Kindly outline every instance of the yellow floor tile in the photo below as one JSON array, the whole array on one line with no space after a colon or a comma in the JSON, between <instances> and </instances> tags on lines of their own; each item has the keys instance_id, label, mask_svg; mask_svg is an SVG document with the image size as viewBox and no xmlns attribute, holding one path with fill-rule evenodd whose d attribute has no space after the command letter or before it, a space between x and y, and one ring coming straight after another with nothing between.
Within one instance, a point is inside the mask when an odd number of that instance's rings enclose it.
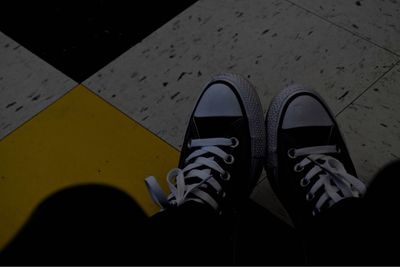
<instances>
[{"instance_id":1,"label":"yellow floor tile","mask_svg":"<svg viewBox=\"0 0 400 267\"><path fill-rule=\"evenodd\" d=\"M165 174L178 163L178 151L101 99L82 86L78 86L58 101L32 119L0 142L0 249L15 235L37 205L48 195L68 186L80 184L95 183L111 185L123 190L132 196L143 208L149 216L160 209L151 201L144 183L144 178L150 175L156 176L166 191Z\"/></svg>"}]
</instances>

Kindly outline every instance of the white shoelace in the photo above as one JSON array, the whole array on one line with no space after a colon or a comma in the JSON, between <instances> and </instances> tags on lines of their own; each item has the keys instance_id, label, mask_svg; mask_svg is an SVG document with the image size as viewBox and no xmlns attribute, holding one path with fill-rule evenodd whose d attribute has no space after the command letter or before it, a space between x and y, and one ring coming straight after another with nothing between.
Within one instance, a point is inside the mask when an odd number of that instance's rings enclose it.
<instances>
[{"instance_id":1,"label":"white shoelace","mask_svg":"<svg viewBox=\"0 0 400 267\"><path fill-rule=\"evenodd\" d=\"M194 161L182 169L176 168L171 170L167 175L167 181L171 194L167 197L157 182L155 177L151 176L146 178L145 181L153 201L163 209L173 205L179 206L189 200L203 203L207 203L216 210L218 209L218 202L208 192L200 189L207 187L206 183L214 189L218 194L225 195L219 182L211 174L211 170L220 174L221 179L226 180L230 180L230 174L226 171L214 160L214 156L221 158L227 164L232 164L235 158L217 146L223 146L236 147L239 143L238 139L234 138L220 138L194 139L189 142L189 148L200 147L190 154L185 160L185 164L194 159ZM199 177L201 182L193 184L186 184L186 178ZM215 155L210 157L202 157L206 154L210 154ZM189 193L196 197L188 197Z\"/></svg>"},{"instance_id":2,"label":"white shoelace","mask_svg":"<svg viewBox=\"0 0 400 267\"><path fill-rule=\"evenodd\" d=\"M306 196L307 201L313 200L317 191L321 188L324 188L324 193L320 196L315 205L313 212L314 216L320 212L322 207L326 202L329 208L330 207L341 200L350 197L359 197L365 193L366 187L363 182L348 173L340 161L332 157L324 154L331 153L339 153L337 146L319 146L296 149L290 149L288 152L289 157L294 158L301 156L307 156L293 167L296 172L301 172L305 166L312 164L314 165L300 181L300 185L304 187L308 186L313 177L318 176L318 180L315 182Z\"/></svg>"}]
</instances>

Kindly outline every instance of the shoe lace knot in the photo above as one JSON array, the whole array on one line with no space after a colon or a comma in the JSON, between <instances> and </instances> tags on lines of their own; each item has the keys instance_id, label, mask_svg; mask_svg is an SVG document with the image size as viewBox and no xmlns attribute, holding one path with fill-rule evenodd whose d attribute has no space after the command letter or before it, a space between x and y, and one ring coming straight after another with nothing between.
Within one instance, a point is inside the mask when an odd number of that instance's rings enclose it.
<instances>
[{"instance_id":1,"label":"shoe lace knot","mask_svg":"<svg viewBox=\"0 0 400 267\"><path fill-rule=\"evenodd\" d=\"M234 160L233 155L227 153L220 147L235 147L240 143L236 137L230 138L218 138L196 139L189 140L188 145L189 148L198 148L191 153L184 161L184 169L176 168L172 169L167 175L166 180L171 193L167 198L154 176L150 176L145 179L146 185L154 202L160 206L162 210L170 206L179 206L190 200L202 203L207 203L217 211L219 205L215 198L215 194L225 198L225 194L219 181L229 181L231 177L229 173L217 163L216 158L222 159L225 164L233 164ZM212 189L215 193L211 193L208 189ZM216 176L219 176L219 180Z\"/></svg>"},{"instance_id":2,"label":"shoe lace knot","mask_svg":"<svg viewBox=\"0 0 400 267\"><path fill-rule=\"evenodd\" d=\"M314 216L320 213L323 206L330 207L336 203L346 198L355 197L361 197L366 191L366 187L362 181L348 173L342 163L338 159L325 154L334 154L340 153L339 147L335 145L329 145L325 146L315 146L296 149L292 148L288 150L288 156L293 159L298 157L305 156L301 161L294 165L294 172L302 172L307 165L312 165L308 172L300 180L300 186L305 187L309 186L312 178L316 177L318 179L313 179L313 183L309 191L306 195L306 200L309 201L316 200L312 213ZM316 192L323 188L323 193L316 198Z\"/></svg>"}]
</instances>

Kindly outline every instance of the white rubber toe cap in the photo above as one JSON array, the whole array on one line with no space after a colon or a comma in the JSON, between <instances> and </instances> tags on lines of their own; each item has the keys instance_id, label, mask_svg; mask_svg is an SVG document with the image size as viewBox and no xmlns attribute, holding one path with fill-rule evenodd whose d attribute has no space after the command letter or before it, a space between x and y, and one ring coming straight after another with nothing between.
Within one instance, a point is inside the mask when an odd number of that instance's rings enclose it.
<instances>
[{"instance_id":1,"label":"white rubber toe cap","mask_svg":"<svg viewBox=\"0 0 400 267\"><path fill-rule=\"evenodd\" d=\"M236 96L230 87L224 84L220 83L215 83L208 88L204 93L201 99L196 108L194 116L197 117L229 117L242 116L243 114L240 105Z\"/></svg>"},{"instance_id":2,"label":"white rubber toe cap","mask_svg":"<svg viewBox=\"0 0 400 267\"><path fill-rule=\"evenodd\" d=\"M335 124L331 119L328 113L320 103L314 98L307 95L303 95L296 98L290 103L283 119L282 129L289 129L301 127L318 126L331 126Z\"/></svg>"}]
</instances>

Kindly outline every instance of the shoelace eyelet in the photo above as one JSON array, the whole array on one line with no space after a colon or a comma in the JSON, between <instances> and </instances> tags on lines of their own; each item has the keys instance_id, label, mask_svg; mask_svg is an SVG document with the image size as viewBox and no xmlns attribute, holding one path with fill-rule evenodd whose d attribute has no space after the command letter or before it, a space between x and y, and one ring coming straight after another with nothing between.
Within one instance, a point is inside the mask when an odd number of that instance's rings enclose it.
<instances>
[{"instance_id":1,"label":"shoelace eyelet","mask_svg":"<svg viewBox=\"0 0 400 267\"><path fill-rule=\"evenodd\" d=\"M300 172L304 170L304 166L299 166L301 165L297 164L295 165L294 166L294 171L296 172Z\"/></svg>"},{"instance_id":2,"label":"shoelace eyelet","mask_svg":"<svg viewBox=\"0 0 400 267\"><path fill-rule=\"evenodd\" d=\"M225 171L226 172L222 174L221 172L220 177L220 178L225 181L229 181L231 177L229 172Z\"/></svg>"},{"instance_id":3,"label":"shoelace eyelet","mask_svg":"<svg viewBox=\"0 0 400 267\"><path fill-rule=\"evenodd\" d=\"M295 150L296 149L292 148L288 150L287 154L289 158L295 159L296 158L295 154Z\"/></svg>"},{"instance_id":4,"label":"shoelace eyelet","mask_svg":"<svg viewBox=\"0 0 400 267\"><path fill-rule=\"evenodd\" d=\"M313 200L315 196L313 196L315 195L311 193L307 193L306 196L306 200L309 201Z\"/></svg>"},{"instance_id":5,"label":"shoelace eyelet","mask_svg":"<svg viewBox=\"0 0 400 267\"><path fill-rule=\"evenodd\" d=\"M310 181L311 180L305 180L303 177L300 181L300 185L303 187L305 187L309 185Z\"/></svg>"},{"instance_id":6,"label":"shoelace eyelet","mask_svg":"<svg viewBox=\"0 0 400 267\"><path fill-rule=\"evenodd\" d=\"M224 158L224 161L225 163L230 165L233 164L235 159L234 159L233 155L228 154L226 158Z\"/></svg>"},{"instance_id":7,"label":"shoelace eyelet","mask_svg":"<svg viewBox=\"0 0 400 267\"><path fill-rule=\"evenodd\" d=\"M235 137L233 137L231 138L232 144L230 147L234 148L238 146L239 144L239 140Z\"/></svg>"}]
</instances>

